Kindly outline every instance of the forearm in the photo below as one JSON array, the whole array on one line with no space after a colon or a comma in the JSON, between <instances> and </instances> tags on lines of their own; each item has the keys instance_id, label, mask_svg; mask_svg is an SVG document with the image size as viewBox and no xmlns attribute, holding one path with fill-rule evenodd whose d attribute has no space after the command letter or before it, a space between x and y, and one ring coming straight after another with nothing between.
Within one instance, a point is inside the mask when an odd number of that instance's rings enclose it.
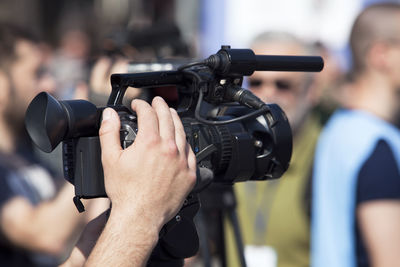
<instances>
[{"instance_id":1,"label":"forearm","mask_svg":"<svg viewBox=\"0 0 400 267\"><path fill-rule=\"evenodd\" d=\"M58 244L60 250L64 249L66 244L83 229L85 222L85 214L79 214L79 213L74 205L72 200L73 194L73 189L70 185L65 185L54 201L42 203L36 210L31 220L35 223L31 226L36 233L41 233L44 242L52 244Z\"/></svg>"},{"instance_id":2,"label":"forearm","mask_svg":"<svg viewBox=\"0 0 400 267\"><path fill-rule=\"evenodd\" d=\"M146 218L143 213L138 210L131 212L132 211L114 209L113 206L109 219L92 252L85 266L145 266L150 255L158 240L158 234L163 221L156 218Z\"/></svg>"},{"instance_id":3,"label":"forearm","mask_svg":"<svg viewBox=\"0 0 400 267\"><path fill-rule=\"evenodd\" d=\"M68 259L61 267L80 267L84 265L89 255L93 249L100 235L103 230L108 218L109 210L104 212L91 221L87 224L78 241L71 253Z\"/></svg>"},{"instance_id":4,"label":"forearm","mask_svg":"<svg viewBox=\"0 0 400 267\"><path fill-rule=\"evenodd\" d=\"M32 250L41 251L46 253L57 254L62 253L67 243L78 229L78 226L83 225L85 217L77 212L72 202L73 192L69 186L65 186L55 200L48 202L44 202L36 206L32 206L25 198L16 198L12 200L3 207L2 214L2 230L8 238L12 242L19 246Z\"/></svg>"}]
</instances>

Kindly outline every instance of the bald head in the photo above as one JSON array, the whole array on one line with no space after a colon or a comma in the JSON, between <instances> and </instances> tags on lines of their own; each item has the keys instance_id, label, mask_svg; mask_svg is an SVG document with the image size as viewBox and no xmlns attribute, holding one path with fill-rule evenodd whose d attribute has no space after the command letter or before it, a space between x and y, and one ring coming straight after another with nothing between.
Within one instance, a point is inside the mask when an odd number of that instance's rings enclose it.
<instances>
[{"instance_id":1,"label":"bald head","mask_svg":"<svg viewBox=\"0 0 400 267\"><path fill-rule=\"evenodd\" d=\"M281 53L279 48L281 45L285 46L285 51L281 54L287 53L287 47L293 48L292 54L305 55L310 54L311 47L300 39L293 35L289 33L285 32L266 32L257 36L252 42L251 46L254 51L258 51L261 55L261 53L267 54L266 53L270 54L272 53L277 54ZM273 49L273 51L265 51L266 44L269 45L276 44L276 48Z\"/></svg>"},{"instance_id":2,"label":"bald head","mask_svg":"<svg viewBox=\"0 0 400 267\"><path fill-rule=\"evenodd\" d=\"M355 74L360 74L365 70L367 62L367 54L372 45L377 42L392 42L396 40L400 41L400 31L398 26L400 22L400 4L394 3L383 3L369 6L358 16L354 24L351 32L350 41L353 59L353 70Z\"/></svg>"}]
</instances>

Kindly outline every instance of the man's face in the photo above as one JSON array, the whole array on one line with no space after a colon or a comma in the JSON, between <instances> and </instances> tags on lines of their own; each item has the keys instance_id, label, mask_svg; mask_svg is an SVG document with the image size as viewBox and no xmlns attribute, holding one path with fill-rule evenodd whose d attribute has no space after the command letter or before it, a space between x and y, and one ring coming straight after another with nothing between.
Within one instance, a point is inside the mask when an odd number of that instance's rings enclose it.
<instances>
[{"instance_id":1,"label":"man's face","mask_svg":"<svg viewBox=\"0 0 400 267\"><path fill-rule=\"evenodd\" d=\"M5 116L7 120L16 131L22 128L26 109L30 102L39 90L38 84L39 80L39 72L41 67L42 59L39 48L34 44L30 42L21 40L17 42L15 49L17 57L13 64L10 66L9 73L9 90L8 94L7 107L5 111Z\"/></svg>"},{"instance_id":2,"label":"man's face","mask_svg":"<svg viewBox=\"0 0 400 267\"><path fill-rule=\"evenodd\" d=\"M264 102L278 104L284 111L288 117L290 123L293 130L296 131L302 123L305 116L308 112L313 104L310 95L310 78L309 74L298 72L280 72L260 71L254 73L249 79L249 89ZM298 45L294 45L283 43L265 43L253 47L253 51L257 54L274 55L304 55L304 53Z\"/></svg>"},{"instance_id":3,"label":"man's face","mask_svg":"<svg viewBox=\"0 0 400 267\"><path fill-rule=\"evenodd\" d=\"M21 101L20 105L26 109L29 103L38 92L39 72L41 67L42 59L41 54L39 48L35 44L25 41L18 41L16 49L17 59L14 63L11 69L11 76L14 88L18 97L18 100Z\"/></svg>"},{"instance_id":4,"label":"man's face","mask_svg":"<svg viewBox=\"0 0 400 267\"><path fill-rule=\"evenodd\" d=\"M387 33L389 33L392 35L386 37L386 41L376 41L376 43L380 44L381 49L379 51L382 53L375 53L374 58L375 59L374 63L377 62L383 65L382 61L385 62L385 68L381 67L380 71L384 73L386 79L389 84L391 90L390 93L391 103L389 103L382 101L379 102L383 110L391 106L390 114L388 119L400 128L400 25L400 13L396 12L399 13L392 18L392 23L388 29ZM385 58L383 60L380 58ZM381 60L377 60L377 58Z\"/></svg>"}]
</instances>

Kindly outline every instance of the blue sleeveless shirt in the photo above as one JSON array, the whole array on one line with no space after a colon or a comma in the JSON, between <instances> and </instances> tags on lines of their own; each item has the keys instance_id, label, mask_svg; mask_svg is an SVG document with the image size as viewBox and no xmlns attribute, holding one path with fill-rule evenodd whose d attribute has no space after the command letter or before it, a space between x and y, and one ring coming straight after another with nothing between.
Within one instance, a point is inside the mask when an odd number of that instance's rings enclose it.
<instances>
[{"instance_id":1,"label":"blue sleeveless shirt","mask_svg":"<svg viewBox=\"0 0 400 267\"><path fill-rule=\"evenodd\" d=\"M369 158L379 140L384 140L391 148L399 168L400 166L400 131L390 124L366 112L351 110L339 110L334 114L325 127L319 139L315 156L313 179L311 238L311 266L316 267L324 266L351 267L356 266L356 250L355 217L357 180L358 174L365 161Z\"/></svg>"}]
</instances>

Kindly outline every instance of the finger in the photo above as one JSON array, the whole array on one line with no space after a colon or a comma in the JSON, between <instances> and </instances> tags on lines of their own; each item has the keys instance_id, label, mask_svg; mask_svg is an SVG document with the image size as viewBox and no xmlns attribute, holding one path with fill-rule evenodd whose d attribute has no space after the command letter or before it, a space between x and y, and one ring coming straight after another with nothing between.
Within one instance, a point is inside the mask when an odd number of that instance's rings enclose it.
<instances>
[{"instance_id":1,"label":"finger","mask_svg":"<svg viewBox=\"0 0 400 267\"><path fill-rule=\"evenodd\" d=\"M187 154L188 152L187 157L188 165L189 169L193 170L194 171L196 170L197 164L196 157L194 153L189 144L187 144Z\"/></svg>"},{"instance_id":2,"label":"finger","mask_svg":"<svg viewBox=\"0 0 400 267\"><path fill-rule=\"evenodd\" d=\"M173 120L175 131L175 141L177 146L180 153L186 156L188 155L187 152L187 145L186 136L183 125L176 111L176 110L171 108L170 111Z\"/></svg>"},{"instance_id":3,"label":"finger","mask_svg":"<svg viewBox=\"0 0 400 267\"><path fill-rule=\"evenodd\" d=\"M154 135L159 136L158 120L157 115L154 109L146 102L142 100L140 100L136 99L132 101L131 106L134 111L136 111L137 115L138 125L138 137L143 135L149 137L150 135Z\"/></svg>"},{"instance_id":4,"label":"finger","mask_svg":"<svg viewBox=\"0 0 400 267\"><path fill-rule=\"evenodd\" d=\"M117 113L114 109L110 108L106 108L103 112L101 126L99 131L99 135L101 147L103 166L109 164L114 160L118 159L120 154L122 150L120 143L120 122L119 117Z\"/></svg>"},{"instance_id":5,"label":"finger","mask_svg":"<svg viewBox=\"0 0 400 267\"><path fill-rule=\"evenodd\" d=\"M175 128L173 119L171 113L170 109L164 100L160 97L155 97L152 102L152 105L155 110L157 114L159 126L159 130L161 138L164 140L171 140L175 141Z\"/></svg>"}]
</instances>

